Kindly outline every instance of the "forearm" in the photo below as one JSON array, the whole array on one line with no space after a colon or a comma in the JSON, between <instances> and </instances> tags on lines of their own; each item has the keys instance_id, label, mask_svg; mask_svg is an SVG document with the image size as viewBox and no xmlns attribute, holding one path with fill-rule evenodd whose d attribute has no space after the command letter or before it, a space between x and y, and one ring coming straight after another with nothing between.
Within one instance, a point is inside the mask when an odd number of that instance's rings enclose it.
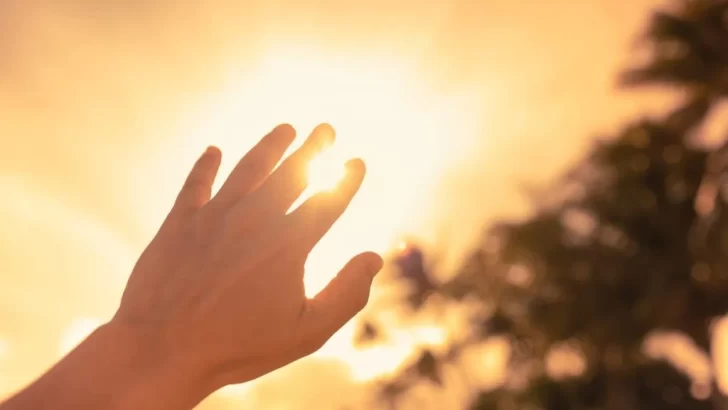
<instances>
[{"instance_id":1,"label":"forearm","mask_svg":"<svg viewBox=\"0 0 728 410\"><path fill-rule=\"evenodd\" d=\"M0 410L41 409L47 410L64 409L89 410L94 409L133 410L182 410L191 409L215 389L212 384L205 381L192 369L171 362L163 352L155 352L143 343L139 337L125 327L108 323L97 330L60 362L35 382L0 406Z\"/></svg>"}]
</instances>

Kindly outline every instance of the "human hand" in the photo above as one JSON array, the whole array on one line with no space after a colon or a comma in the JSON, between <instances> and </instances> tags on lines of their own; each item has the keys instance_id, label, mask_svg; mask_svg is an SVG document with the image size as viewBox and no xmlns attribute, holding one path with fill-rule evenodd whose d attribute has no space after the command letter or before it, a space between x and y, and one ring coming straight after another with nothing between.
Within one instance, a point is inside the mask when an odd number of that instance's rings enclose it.
<instances>
[{"instance_id":1,"label":"human hand","mask_svg":"<svg viewBox=\"0 0 728 410\"><path fill-rule=\"evenodd\" d=\"M296 136L292 126L282 125L273 130L242 158L218 193L211 199L211 188L222 158L218 148L209 148L195 164L171 211L156 236L142 255L134 268L117 313L109 325L124 328L135 338L135 345L153 364L175 372L187 372L213 390L228 384L249 381L316 351L340 328L366 305L373 276L382 268L382 260L376 253L364 253L354 257L322 292L312 299L306 299L303 280L304 264L310 251L345 210L364 178L365 168L361 160L348 161L346 175L335 189L316 194L291 213L285 214L306 187L305 166L323 147L333 142L334 130L328 125L318 126L302 146L272 171Z\"/></svg>"}]
</instances>

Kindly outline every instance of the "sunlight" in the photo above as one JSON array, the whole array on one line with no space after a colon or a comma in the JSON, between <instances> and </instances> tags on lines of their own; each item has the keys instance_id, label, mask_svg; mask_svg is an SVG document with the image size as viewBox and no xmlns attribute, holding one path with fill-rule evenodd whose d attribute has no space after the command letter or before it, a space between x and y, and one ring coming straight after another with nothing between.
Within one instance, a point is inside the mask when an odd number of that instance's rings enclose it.
<instances>
[{"instance_id":1,"label":"sunlight","mask_svg":"<svg viewBox=\"0 0 728 410\"><path fill-rule=\"evenodd\" d=\"M716 320L712 330L713 340L711 344L712 350L712 362L715 373L715 379L718 387L723 394L728 394L728 316L724 316Z\"/></svg>"},{"instance_id":2,"label":"sunlight","mask_svg":"<svg viewBox=\"0 0 728 410\"><path fill-rule=\"evenodd\" d=\"M337 141L299 170L309 184L291 211L321 191L323 200L293 233L300 234L322 217L351 157L364 160L368 175L349 208L313 250L296 280L297 296L315 297L358 252L377 251L386 259L384 271L375 279L367 309L340 329L317 353L246 384L227 386L198 406L202 410L237 408L288 410L458 408L522 404L549 408L550 392L565 386L569 402L590 401L590 387L611 389L612 374L625 376L624 367L606 366L605 386L589 378L593 349L610 345L604 362L638 359L615 400L627 407L720 406L728 389L728 316L712 323L710 303L725 277L712 265L727 254L711 230L690 229L694 214L670 212L692 202L694 180L707 177L728 128L728 97L703 91L725 86L722 76L694 75L687 81L661 78L651 57L667 57L667 74L695 61L693 50L714 47L715 38L685 38L681 47L659 32L663 20L680 20L696 32L726 17L706 0L677 16L658 0L566 2L562 5L503 1L349 2L280 0L251 2L97 2L93 8L69 2L0 2L0 81L0 129L4 139L0 183L5 198L0 205L3 325L0 335L0 401L37 378L115 314L137 261L161 264L154 252L168 250L157 230L171 231L172 268L178 267L186 239L211 255L183 267L192 269L206 261L227 269L237 261L220 261L220 240L228 251L237 226L225 214L236 200L212 202L200 215L220 211L219 218L182 217L191 229L177 229L175 202L196 161L208 145L219 146L224 156L211 193L215 194L243 155L279 123L290 123L299 133L286 155L292 154L320 122L335 128ZM656 239L622 249L623 267L657 277L676 266L668 284L636 295L639 325L656 327L645 339L629 332L599 332L600 314L618 312L628 321L630 308L619 297L595 308L588 297L558 297L548 280L550 267L591 287L604 285L595 267L608 252L596 241L583 241L608 215L575 215L570 209L607 198L631 212L618 229L628 230L640 220L674 220L661 242L680 245L687 231L691 249L664 255L642 254ZM47 377L25 398L44 401L44 385L70 402L89 392L73 389L74 364L66 362L70 377ZM564 320L539 321L539 309L521 309L531 293L562 309ZM630 193L650 195L652 188L668 188L669 201L647 209L629 207ZM574 228L577 241L532 231L562 213L565 228ZM563 326L574 317L595 334L577 341L562 340ZM698 214L708 217L718 209L720 192L698 192ZM695 108L689 132L671 112L687 101ZM560 264L536 263L575 247L587 250ZM166 283L159 275L140 279L133 281L152 293ZM249 363L229 362L206 370L247 373ZM195 290L186 293L199 312L216 313ZM297 244L282 236L280 259L292 259ZM266 233L241 231L241 246L262 241ZM649 80L645 87L615 87L631 76ZM667 170L655 178L639 179L647 155L650 170ZM720 49L710 61L715 72L728 69ZM554 344L516 342L520 332ZM151 389L166 381L135 374ZM626 184L601 184L606 180L634 176ZM159 306L178 288L163 289ZM660 363L689 377L689 385L675 375ZM251 208L269 210L258 195ZM204 350L196 362L204 366L208 356ZM187 395L165 389L182 402ZM175 277L176 284L200 278ZM123 383L114 396L128 394ZM247 259L241 249L230 257Z\"/></svg>"},{"instance_id":3,"label":"sunlight","mask_svg":"<svg viewBox=\"0 0 728 410\"><path fill-rule=\"evenodd\" d=\"M308 168L308 174L309 192L327 191L334 189L338 183L343 178L345 171L344 166L345 160L331 153L331 150L321 154L311 162Z\"/></svg>"},{"instance_id":4,"label":"sunlight","mask_svg":"<svg viewBox=\"0 0 728 410\"><path fill-rule=\"evenodd\" d=\"M430 198L445 172L469 148L461 137L456 144L451 142L454 129L460 135L475 135L479 108L468 96L442 94L430 88L416 70L389 56L345 56L327 55L314 49L289 47L270 51L253 70L230 69L227 81L218 93L214 93L184 117L188 121L180 126L186 140L184 156L194 158L205 145L212 144L220 146L224 153L220 175L230 173L240 155L254 145L260 137L278 123L288 122L295 126L299 135L289 152L295 150L314 127L321 122L331 123L337 131L336 143L309 166L311 184L299 203L318 190L330 188L342 176L344 161L354 157L362 158L367 163L367 177L359 193L345 214L311 254L307 266L306 287L308 296L319 292L355 252L362 250L384 251L396 247L403 233L421 233L429 214ZM186 170L187 163L177 157L167 159L169 167L156 166L171 177ZM225 179L217 178L216 189Z\"/></svg>"},{"instance_id":5,"label":"sunlight","mask_svg":"<svg viewBox=\"0 0 728 410\"><path fill-rule=\"evenodd\" d=\"M512 351L512 347L509 340L505 337L492 337L479 344L471 347L465 350L461 358L461 364L476 384L481 388L485 390L493 389L503 384L508 376L507 365L510 359Z\"/></svg>"},{"instance_id":6,"label":"sunlight","mask_svg":"<svg viewBox=\"0 0 728 410\"><path fill-rule=\"evenodd\" d=\"M337 132L336 142L312 162L308 169L310 185L293 208L316 192L332 188L343 175L345 161L355 157L363 158L367 165L367 178L345 214L312 252L307 262L305 283L307 295L312 296L319 292L356 252L371 250L383 253L407 244L401 241L404 235L418 237L427 221L435 188L445 173L469 149L463 137L456 144L451 142L454 129L460 135L475 135L479 106L466 96L441 94L432 89L416 70L389 56L337 56L302 48L270 50L254 70L231 69L226 85L184 117L188 122L181 124L183 155L193 159L205 145L214 144L220 147L224 154L220 175L228 175L239 157L276 124L286 122L297 128L298 136L288 153L296 149L315 126L323 121L332 124ZM392 371L405 357L414 341L399 340L396 346L382 347L356 355L351 341L355 326L349 323L316 355L339 358L358 370L357 378L366 378ZM185 171L186 162L177 157L153 160L168 161L168 166L156 166L171 177ZM225 178L218 178L215 189L219 188Z\"/></svg>"},{"instance_id":7,"label":"sunlight","mask_svg":"<svg viewBox=\"0 0 728 410\"><path fill-rule=\"evenodd\" d=\"M405 241L400 241L397 245L396 249L400 252L402 252L406 251L409 247L409 243Z\"/></svg>"},{"instance_id":8,"label":"sunlight","mask_svg":"<svg viewBox=\"0 0 728 410\"><path fill-rule=\"evenodd\" d=\"M10 343L8 340L4 339L0 339L0 360L1 360L7 356L8 356L11 350L10 349Z\"/></svg>"},{"instance_id":9,"label":"sunlight","mask_svg":"<svg viewBox=\"0 0 728 410\"><path fill-rule=\"evenodd\" d=\"M367 381L381 376L395 373L405 362L416 347L434 347L444 345L447 340L447 332L441 327L429 325L415 325L405 328L394 328L385 340L375 345L363 347L356 347L351 342L351 338L346 337L351 336L355 324L349 323L329 342L325 348L316 353L316 357L339 359L349 366L352 377L355 381Z\"/></svg>"},{"instance_id":10,"label":"sunlight","mask_svg":"<svg viewBox=\"0 0 728 410\"><path fill-rule=\"evenodd\" d=\"M61 355L65 355L72 350L102 324L101 320L95 318L79 317L74 319L65 332L61 340L59 348Z\"/></svg>"},{"instance_id":11,"label":"sunlight","mask_svg":"<svg viewBox=\"0 0 728 410\"><path fill-rule=\"evenodd\" d=\"M714 377L712 364L707 352L703 351L689 336L677 332L665 331L652 331L645 339L643 346L644 352L651 358L666 361L691 378L694 393L701 395L709 394ZM721 382L718 378L719 387Z\"/></svg>"}]
</instances>

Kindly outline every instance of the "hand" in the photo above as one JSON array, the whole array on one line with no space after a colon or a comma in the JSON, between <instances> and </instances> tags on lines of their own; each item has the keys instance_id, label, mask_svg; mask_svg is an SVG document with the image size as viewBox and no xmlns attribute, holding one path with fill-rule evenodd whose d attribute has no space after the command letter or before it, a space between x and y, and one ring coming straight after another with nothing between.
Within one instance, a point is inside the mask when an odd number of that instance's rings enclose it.
<instances>
[{"instance_id":1,"label":"hand","mask_svg":"<svg viewBox=\"0 0 728 410\"><path fill-rule=\"evenodd\" d=\"M117 313L109 325L127 328L137 339L136 345L158 364L172 369L189 372L215 389L228 384L244 382L258 377L316 351L339 329L366 305L373 276L382 268L382 259L374 253L363 253L353 258L321 293L312 299L306 299L303 280L304 264L310 251L344 211L364 179L365 167L360 159L346 163L346 175L335 189L315 195L291 213L285 214L306 187L305 167L324 146L333 142L334 132L328 125L318 126L302 146L272 171L296 136L292 126L281 125L266 136L240 161L215 197L211 199L211 188L222 158L218 148L209 148L195 164L171 211L159 231L134 268Z\"/></svg>"}]
</instances>

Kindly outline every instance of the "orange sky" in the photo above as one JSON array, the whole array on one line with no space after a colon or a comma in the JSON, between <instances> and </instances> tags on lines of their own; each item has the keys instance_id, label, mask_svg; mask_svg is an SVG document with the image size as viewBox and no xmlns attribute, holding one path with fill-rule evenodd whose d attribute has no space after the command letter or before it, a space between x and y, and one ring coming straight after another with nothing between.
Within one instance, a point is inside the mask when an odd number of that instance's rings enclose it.
<instances>
[{"instance_id":1,"label":"orange sky","mask_svg":"<svg viewBox=\"0 0 728 410\"><path fill-rule=\"evenodd\" d=\"M0 186L7 197L0 206L0 342L0 396L21 385L58 357L61 343L69 328L109 317L135 258L156 229L189 165L204 147L212 142L224 148L223 170L275 122L291 121L304 131L317 121L330 121L340 130L341 155L363 155L373 166L370 186L352 213L315 258L315 268L329 271L357 246L385 246L398 235L411 233L455 256L479 233L476 228L496 216L517 214L526 208L519 194L521 181L547 181L581 154L593 136L609 133L622 121L642 112L658 112L667 101L657 95L615 92L614 77L627 63L632 42L654 0L573 2L455 1L208 1L189 7L172 1L128 2L102 6L89 0L63 6L55 1L0 2ZM282 372L253 388L244 399L271 408L311 408L314 398L323 410L363 393L353 384L348 366L332 353ZM377 217L381 226L363 236L361 220ZM297 385L284 399L274 386ZM348 238L349 246L335 252L330 243ZM321 401L321 390L341 392ZM223 404L210 402L207 406L221 410Z\"/></svg>"}]
</instances>

